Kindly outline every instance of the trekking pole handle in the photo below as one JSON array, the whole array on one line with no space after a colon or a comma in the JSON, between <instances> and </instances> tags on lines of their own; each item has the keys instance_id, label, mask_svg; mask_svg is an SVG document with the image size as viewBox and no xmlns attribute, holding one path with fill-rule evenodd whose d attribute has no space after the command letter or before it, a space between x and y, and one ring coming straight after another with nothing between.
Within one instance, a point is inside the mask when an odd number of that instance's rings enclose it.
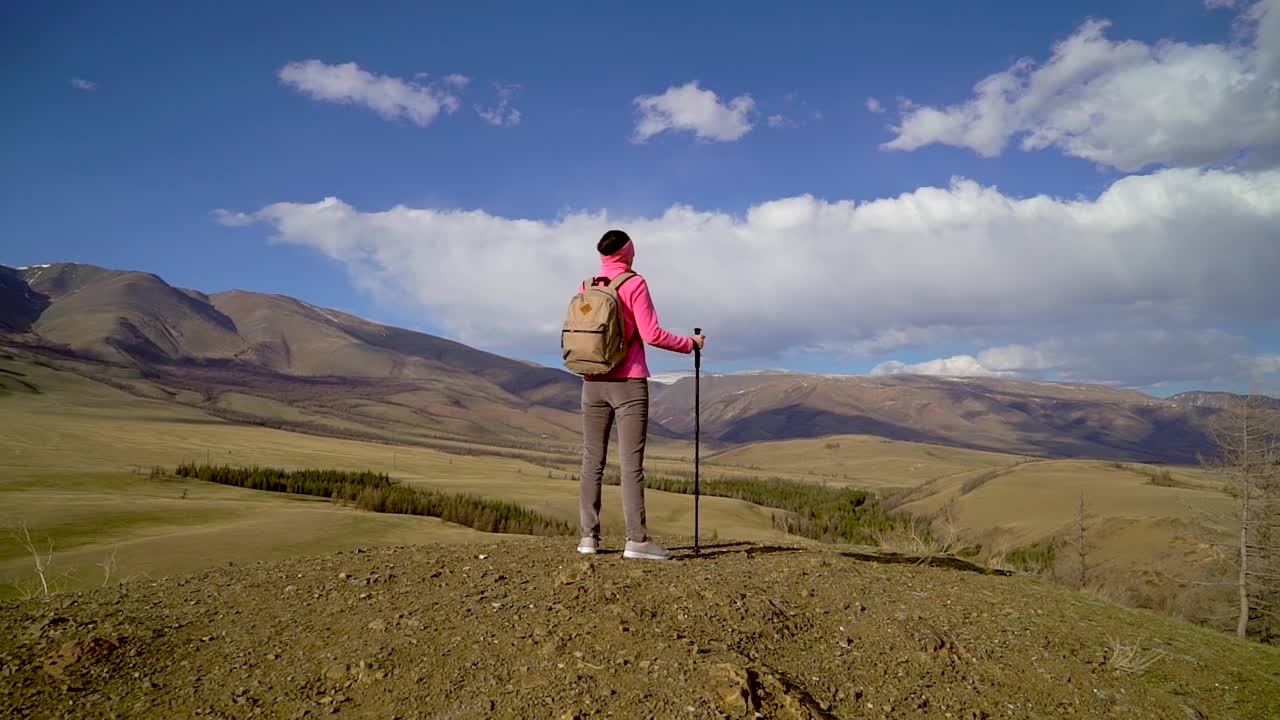
<instances>
[{"instance_id":1,"label":"trekking pole handle","mask_svg":"<svg viewBox=\"0 0 1280 720\"><path fill-rule=\"evenodd\" d=\"M700 366L701 348L695 344L694 348L695 362L695 368L701 367ZM695 326L694 331L694 335L702 335L702 329Z\"/></svg>"}]
</instances>

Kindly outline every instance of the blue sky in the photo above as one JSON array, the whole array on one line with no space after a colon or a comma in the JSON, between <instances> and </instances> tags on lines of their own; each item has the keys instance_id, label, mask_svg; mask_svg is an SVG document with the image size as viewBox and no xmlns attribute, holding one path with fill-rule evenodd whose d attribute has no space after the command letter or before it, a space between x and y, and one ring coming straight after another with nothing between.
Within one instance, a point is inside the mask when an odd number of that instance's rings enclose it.
<instances>
[{"instance_id":1,"label":"blue sky","mask_svg":"<svg viewBox=\"0 0 1280 720\"><path fill-rule=\"evenodd\" d=\"M1275 389L1280 379L1280 334L1273 316L1276 237L1265 229L1280 216L1275 93L1276 2L1162 1L1123 3L704 3L610 4L226 3L190 8L158 3L32 5L0 11L3 149L8 181L0 203L5 222L0 261L14 266L65 260L152 271L178 286L274 292L551 364L567 285L593 269L593 241L613 224L631 228L664 322L679 332L701 323L713 338L707 360L724 370L777 367L829 372L914 371L1109 381L1165 393L1192 386ZM367 85L391 83L414 102L444 101L437 114L415 122L402 105L337 82L347 63ZM1207 275L1151 274L1152 256L1184 270L1230 250L1231 296L1204 287ZM474 285L482 276L519 283L514 314L485 304ZM1215 93L1212 83L1230 70L1262 90ZM1168 235L1198 225L1231 230L1229 242ZM1203 73L1210 91L1176 101L1188 69ZM986 98L976 84L993 75L1012 84L999 98ZM660 131L637 143L646 99ZM656 369L681 368L686 360L652 351ZM1030 279L988 289L985 273ZM1058 205L1005 207L1039 195ZM749 220L763 206L782 222ZM1153 197L1182 198L1170 208L1150 206ZM1171 96L1153 114L1146 94ZM1100 233L1075 248L1082 227ZM684 206L703 220L670 216ZM794 315L795 302L822 309ZM317 211L326 197L341 206Z\"/></svg>"}]
</instances>

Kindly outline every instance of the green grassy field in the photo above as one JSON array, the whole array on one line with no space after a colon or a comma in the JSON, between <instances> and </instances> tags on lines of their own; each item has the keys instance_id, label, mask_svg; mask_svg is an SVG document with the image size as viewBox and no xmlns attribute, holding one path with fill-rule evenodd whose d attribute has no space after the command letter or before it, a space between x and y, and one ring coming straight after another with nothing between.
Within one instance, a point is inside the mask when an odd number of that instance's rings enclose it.
<instances>
[{"instance_id":1,"label":"green grassy field","mask_svg":"<svg viewBox=\"0 0 1280 720\"><path fill-rule=\"evenodd\" d=\"M1056 542L1055 554L1045 570L1069 585L1079 585L1081 576L1080 546L1085 548L1084 585L1127 604L1151 607L1197 621L1216 622L1230 613L1230 587L1204 584L1223 580L1222 550L1212 543L1224 541L1232 510L1232 500L1222 489L1222 478L1196 467L1163 467L1089 460L1051 460L896 441L866 436L833 436L821 438L757 443L707 455L703 476L734 475L773 477L869 489L882 494L889 506L931 520L935 538L922 544L913 538L886 538L886 548L918 553L977 546L980 560L1004 568L1021 554ZM1080 543L1080 499L1084 498L1084 542Z\"/></svg>"},{"instance_id":2,"label":"green grassy field","mask_svg":"<svg viewBox=\"0 0 1280 720\"><path fill-rule=\"evenodd\" d=\"M819 438L756 443L711 454L706 457L707 468L713 472L724 471L799 479L809 479L882 491L914 488L926 482L968 471L1005 467L1021 460L1016 456L919 443L896 441L872 436L842 435Z\"/></svg>"},{"instance_id":3,"label":"green grassy field","mask_svg":"<svg viewBox=\"0 0 1280 720\"><path fill-rule=\"evenodd\" d=\"M890 440L868 436L832 436L823 438L757 443L709 455L704 464L704 472L711 477L724 472L852 486L880 492L895 506L912 513L944 520L971 537L992 540L1011 547L1035 543L1043 538L1071 530L1077 522L1079 500L1083 494L1090 526L1147 525L1152 536L1137 544L1134 537L1102 552L1108 560L1151 558L1157 546L1167 544L1169 531L1203 516L1227 516L1231 510L1231 498L1223 492L1221 479L1197 467L1159 468L1137 464L1087 460L1049 460ZM1160 486L1151 480L1163 470L1169 473L1169 486Z\"/></svg>"},{"instance_id":4,"label":"green grassy field","mask_svg":"<svg viewBox=\"0 0 1280 720\"><path fill-rule=\"evenodd\" d=\"M2 375L37 386L39 392L7 381L0 407L0 526L25 525L42 548L53 542L55 571L68 589L100 583L104 572L98 565L114 551L118 577L178 572L217 565L375 545L491 540L494 536L428 518L388 516L334 506L330 502L184 481L157 482L146 477L152 465L171 468L184 461L384 471L403 482L509 500L577 524L577 485L568 479L572 466L549 467L522 460L321 437L226 422L191 408L131 395L73 374L1 359ZM704 498L700 506L703 532L745 539L776 538L769 510L726 498ZM647 495L648 524L656 535L689 535L693 524L691 497L650 491ZM31 556L10 538L0 537L0 597L18 594L13 583L32 579ZM605 487L603 521L606 535L621 536L621 500L617 487Z\"/></svg>"},{"instance_id":5,"label":"green grassy field","mask_svg":"<svg viewBox=\"0 0 1280 720\"><path fill-rule=\"evenodd\" d=\"M56 589L74 589L128 579L172 574L229 563L244 563L377 545L404 545L423 542L469 542L492 536L435 519L373 514L338 507L323 499L286 496L185 480L151 480L145 475L110 473L6 480L0 488L6 509L1 514L9 532L0 539L0 597L12 597L35 587L34 560L10 533L20 524L26 527L40 553L53 552L49 576Z\"/></svg>"},{"instance_id":6,"label":"green grassy field","mask_svg":"<svg viewBox=\"0 0 1280 720\"><path fill-rule=\"evenodd\" d=\"M25 523L40 542L51 541L69 587L100 581L103 558L115 551L121 575L169 573L212 565L372 545L486 539L490 536L428 518L380 516L317 501L228 488L158 483L144 477L152 466L172 467L184 461L299 468L315 467L386 472L401 482L504 499L575 524L577 513L576 457L563 448L498 457L482 446L456 443L456 451L322 437L227 422L192 408L129 394L77 375L13 360L0 363L0 524ZM1148 467L1081 460L1049 461L863 436L834 437L762 443L704 454L703 477L779 478L871 489L905 511L929 517L995 556L1051 538L1072 535L1080 494L1085 494L1095 579L1126 578L1139 568L1150 585L1152 573L1181 574L1202 562L1208 550L1192 523L1202 513L1228 514L1230 502L1215 479L1194 468L1171 468L1173 487L1153 485ZM756 540L778 538L769 509L727 498L704 497L701 502L703 536ZM689 536L693 522L690 496L648 491L648 522L655 535ZM691 443L654 439L647 464L651 473L687 475L692 468ZM0 551L0 585L30 577L31 559L11 540ZM604 532L617 537L622 531L618 487L604 488ZM1060 571L1069 575L1069 558L1059 555Z\"/></svg>"}]
</instances>

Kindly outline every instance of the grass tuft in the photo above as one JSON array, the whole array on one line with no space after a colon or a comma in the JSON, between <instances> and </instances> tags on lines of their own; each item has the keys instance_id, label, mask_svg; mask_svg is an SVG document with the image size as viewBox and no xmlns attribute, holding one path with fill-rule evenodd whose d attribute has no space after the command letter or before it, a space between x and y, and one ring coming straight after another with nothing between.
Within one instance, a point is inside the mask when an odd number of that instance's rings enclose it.
<instances>
[{"instance_id":1,"label":"grass tuft","mask_svg":"<svg viewBox=\"0 0 1280 720\"><path fill-rule=\"evenodd\" d=\"M1143 653L1139 642L1131 645L1123 643L1120 639L1109 635L1107 650L1107 665L1127 673L1141 674L1164 655L1164 651L1156 650Z\"/></svg>"}]
</instances>

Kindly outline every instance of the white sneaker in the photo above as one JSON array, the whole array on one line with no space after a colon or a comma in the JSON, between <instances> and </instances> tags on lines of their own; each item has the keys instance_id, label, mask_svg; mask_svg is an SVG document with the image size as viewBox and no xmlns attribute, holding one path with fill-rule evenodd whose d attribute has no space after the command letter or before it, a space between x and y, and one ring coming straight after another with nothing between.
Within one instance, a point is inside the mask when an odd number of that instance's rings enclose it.
<instances>
[{"instance_id":1,"label":"white sneaker","mask_svg":"<svg viewBox=\"0 0 1280 720\"><path fill-rule=\"evenodd\" d=\"M652 540L647 540L643 542L626 541L624 552L624 558L635 559L660 560L666 560L672 558L672 553Z\"/></svg>"},{"instance_id":2,"label":"white sneaker","mask_svg":"<svg viewBox=\"0 0 1280 720\"><path fill-rule=\"evenodd\" d=\"M582 537L577 547L578 552L584 554L598 554L598 540L591 537Z\"/></svg>"}]
</instances>

